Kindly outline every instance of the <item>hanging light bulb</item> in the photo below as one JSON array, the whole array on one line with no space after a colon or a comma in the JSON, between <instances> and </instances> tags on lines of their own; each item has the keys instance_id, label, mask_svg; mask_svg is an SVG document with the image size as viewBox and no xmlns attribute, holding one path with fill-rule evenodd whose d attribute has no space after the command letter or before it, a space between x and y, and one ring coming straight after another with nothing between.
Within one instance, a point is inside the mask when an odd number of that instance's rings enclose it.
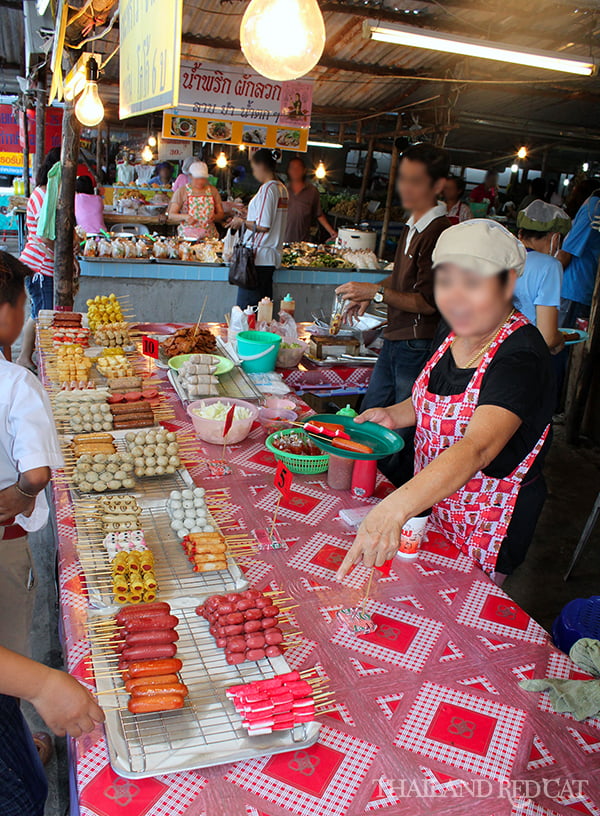
<instances>
[{"instance_id":1,"label":"hanging light bulb","mask_svg":"<svg viewBox=\"0 0 600 816\"><path fill-rule=\"evenodd\" d=\"M316 0L251 0L243 16L240 32L241 50L250 64L258 73L273 80L284 81L296 79L308 73L317 63L323 52L325 44L325 27L322 14Z\"/></svg>"},{"instance_id":2,"label":"hanging light bulb","mask_svg":"<svg viewBox=\"0 0 600 816\"><path fill-rule=\"evenodd\" d=\"M153 160L154 156L153 152L149 144L144 146L144 147L141 153L141 157L143 161L149 162Z\"/></svg>"},{"instance_id":3,"label":"hanging light bulb","mask_svg":"<svg viewBox=\"0 0 600 816\"><path fill-rule=\"evenodd\" d=\"M324 164L323 161L320 161L315 171L315 177L318 179L324 179L326 175L326 169Z\"/></svg>"},{"instance_id":4,"label":"hanging light bulb","mask_svg":"<svg viewBox=\"0 0 600 816\"><path fill-rule=\"evenodd\" d=\"M98 73L98 64L93 56L87 61L85 87L80 97L75 106L75 114L80 123L87 127L94 127L100 123L104 117L104 107L98 93L97 83Z\"/></svg>"},{"instance_id":5,"label":"hanging light bulb","mask_svg":"<svg viewBox=\"0 0 600 816\"><path fill-rule=\"evenodd\" d=\"M228 166L227 165L227 158L224 152L222 151L221 151L216 160L216 166L221 169L223 169Z\"/></svg>"},{"instance_id":6,"label":"hanging light bulb","mask_svg":"<svg viewBox=\"0 0 600 816\"><path fill-rule=\"evenodd\" d=\"M588 162L584 162L582 166L582 170L587 173L589 170L589 168L590 166Z\"/></svg>"},{"instance_id":7,"label":"hanging light bulb","mask_svg":"<svg viewBox=\"0 0 600 816\"><path fill-rule=\"evenodd\" d=\"M148 145L151 147L155 147L157 144L157 140L155 136L151 135L148 138Z\"/></svg>"},{"instance_id":8,"label":"hanging light bulb","mask_svg":"<svg viewBox=\"0 0 600 816\"><path fill-rule=\"evenodd\" d=\"M241 152L246 150L246 145L242 144L241 143L238 147L238 150Z\"/></svg>"},{"instance_id":9,"label":"hanging light bulb","mask_svg":"<svg viewBox=\"0 0 600 816\"><path fill-rule=\"evenodd\" d=\"M525 146L521 146L518 151L516 156L520 159L524 159L527 157L528 153L527 149Z\"/></svg>"},{"instance_id":10,"label":"hanging light bulb","mask_svg":"<svg viewBox=\"0 0 600 816\"><path fill-rule=\"evenodd\" d=\"M514 163L515 164L512 164L510 169L512 174L518 173L519 169L519 168L518 164Z\"/></svg>"}]
</instances>

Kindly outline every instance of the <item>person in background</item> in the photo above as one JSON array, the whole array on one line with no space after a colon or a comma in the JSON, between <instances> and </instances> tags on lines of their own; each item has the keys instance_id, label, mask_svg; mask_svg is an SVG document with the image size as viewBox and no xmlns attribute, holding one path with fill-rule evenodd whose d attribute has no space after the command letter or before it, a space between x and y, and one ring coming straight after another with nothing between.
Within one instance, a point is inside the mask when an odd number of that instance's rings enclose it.
<instances>
[{"instance_id":1,"label":"person in background","mask_svg":"<svg viewBox=\"0 0 600 816\"><path fill-rule=\"evenodd\" d=\"M290 243L310 240L310 231L315 220L326 230L331 238L335 238L337 234L322 211L318 188L306 181L307 173L306 165L302 157L296 156L290 159L287 169L288 182L287 186L288 194L288 209L285 242Z\"/></svg>"},{"instance_id":2,"label":"person in background","mask_svg":"<svg viewBox=\"0 0 600 816\"><path fill-rule=\"evenodd\" d=\"M559 320L560 297L563 273L561 263L554 257L560 247L561 238L570 230L571 221L565 211L541 200L534 200L526 209L519 212L517 218L518 235L527 252L524 272L517 280L515 288L514 303L517 309L521 312L537 327L551 351L557 354L564 346L564 337L558 328Z\"/></svg>"},{"instance_id":3,"label":"person in background","mask_svg":"<svg viewBox=\"0 0 600 816\"><path fill-rule=\"evenodd\" d=\"M170 162L165 161L160 163L156 166L156 174L150 178L150 185L157 185L161 187L171 187L173 172L173 167Z\"/></svg>"},{"instance_id":4,"label":"person in background","mask_svg":"<svg viewBox=\"0 0 600 816\"><path fill-rule=\"evenodd\" d=\"M494 170L489 170L486 174L483 182L472 189L469 197L471 202L478 203L489 202L488 209L489 213L492 208L496 210L499 204L498 185L498 173Z\"/></svg>"},{"instance_id":5,"label":"person in background","mask_svg":"<svg viewBox=\"0 0 600 816\"><path fill-rule=\"evenodd\" d=\"M388 318L383 344L362 404L363 410L378 406L386 407L405 400L410 394L415 380L429 357L439 318L433 292L432 251L441 233L451 225L446 213L446 204L437 202L444 189L450 165L448 153L441 148L425 143L409 146L404 152L399 165L397 186L402 205L411 215L399 240L392 274L379 283L348 282L338 287L335 292L342 295L349 305L348 317L363 314L371 302L387 304ZM380 460L380 470L397 485L411 477L413 464L412 442L414 430L402 430L405 443L404 451L387 460Z\"/></svg>"},{"instance_id":6,"label":"person in background","mask_svg":"<svg viewBox=\"0 0 600 816\"><path fill-rule=\"evenodd\" d=\"M192 164L198 160L193 156L188 156L183 161L181 167L181 171L175 180L172 187L174 192L180 188L185 186L191 182L191 176L189 175L189 171Z\"/></svg>"},{"instance_id":7,"label":"person in background","mask_svg":"<svg viewBox=\"0 0 600 816\"><path fill-rule=\"evenodd\" d=\"M400 543L400 532L407 520L431 509L424 532L430 545L452 546L468 555L499 585L524 559L546 497L542 465L550 443L555 391L552 357L538 330L512 308L515 282L525 266L525 248L503 226L489 219L474 219L451 227L441 234L433 252L435 271L435 299L443 319L435 339L436 349L416 381L411 398L387 408L371 408L356 418L355 422L373 421L389 429L416 425L414 478L378 503L360 525L355 542L341 565L339 579L356 563L379 566L396 554Z\"/></svg>"},{"instance_id":8,"label":"person in background","mask_svg":"<svg viewBox=\"0 0 600 816\"><path fill-rule=\"evenodd\" d=\"M256 306L263 297L273 298L273 276L275 269L281 263L281 254L286 228L288 200L288 190L276 175L279 152L266 148L260 148L251 157L250 161L253 174L261 187L249 203L247 218L234 217L230 225L232 230L244 229L244 244L254 250L254 258L258 279L258 289L238 288L237 305L243 310L248 306Z\"/></svg>"},{"instance_id":9,"label":"person in background","mask_svg":"<svg viewBox=\"0 0 600 816\"><path fill-rule=\"evenodd\" d=\"M27 204L26 217L27 239L20 258L32 271L32 275L27 282L27 289L30 299L30 317L25 326L20 354L16 361L20 365L35 371L35 365L32 358L35 344L35 321L40 310L53 309L54 241L37 236L37 229L39 217L46 194L46 186L48 182L48 173L60 159L60 148L56 147L48 152L37 174L35 187L31 194Z\"/></svg>"},{"instance_id":10,"label":"person in background","mask_svg":"<svg viewBox=\"0 0 600 816\"><path fill-rule=\"evenodd\" d=\"M541 177L536 178L528 181L528 193L521 201L518 208L519 212L526 209L532 202L537 200L546 201L546 181Z\"/></svg>"},{"instance_id":11,"label":"person in background","mask_svg":"<svg viewBox=\"0 0 600 816\"><path fill-rule=\"evenodd\" d=\"M573 221L572 227L557 256L564 269L563 284L561 294L560 327L575 328L577 318L589 318L591 304L600 256L600 232L598 228L600 221L600 179L586 179L581 185L581 192L575 188L571 197L577 202L587 191L588 196L579 207Z\"/></svg>"},{"instance_id":12,"label":"person in background","mask_svg":"<svg viewBox=\"0 0 600 816\"><path fill-rule=\"evenodd\" d=\"M35 578L26 532L41 529L48 519L48 508L43 491L50 479L51 469L64 466L48 398L40 383L30 371L6 361L0 354L0 548L0 780L0 813L4 816L43 815L47 783L33 739L20 712L19 697L29 700L55 733L78 736L104 720L103 714L87 690L67 674L54 670L28 659L30 633L35 593ZM16 341L23 326L26 296L25 279L32 271L8 253L0 252L0 346L10 346Z\"/></svg>"},{"instance_id":13,"label":"person in background","mask_svg":"<svg viewBox=\"0 0 600 816\"><path fill-rule=\"evenodd\" d=\"M563 198L562 194L558 190L558 183L555 179L551 179L548 183L548 186L546 200L551 204L555 206L562 207L563 205Z\"/></svg>"},{"instance_id":14,"label":"person in background","mask_svg":"<svg viewBox=\"0 0 600 816\"><path fill-rule=\"evenodd\" d=\"M193 240L200 238L218 238L218 233L215 224L223 221L225 217L221 197L217 189L210 184L208 180L209 173L206 163L201 161L195 161L189 166L190 183L179 188L173 195L167 211L168 222L179 224L178 232L181 237Z\"/></svg>"},{"instance_id":15,"label":"person in background","mask_svg":"<svg viewBox=\"0 0 600 816\"><path fill-rule=\"evenodd\" d=\"M106 226L103 217L104 202L102 196L96 195L93 183L89 176L78 176L76 182L75 207L75 213L76 225L87 233L97 234L106 230Z\"/></svg>"},{"instance_id":16,"label":"person in background","mask_svg":"<svg viewBox=\"0 0 600 816\"><path fill-rule=\"evenodd\" d=\"M472 218L472 214L468 205L462 200L465 190L465 179L457 176L449 175L446 181L443 192L443 200L445 201L447 209L447 217L453 225Z\"/></svg>"}]
</instances>

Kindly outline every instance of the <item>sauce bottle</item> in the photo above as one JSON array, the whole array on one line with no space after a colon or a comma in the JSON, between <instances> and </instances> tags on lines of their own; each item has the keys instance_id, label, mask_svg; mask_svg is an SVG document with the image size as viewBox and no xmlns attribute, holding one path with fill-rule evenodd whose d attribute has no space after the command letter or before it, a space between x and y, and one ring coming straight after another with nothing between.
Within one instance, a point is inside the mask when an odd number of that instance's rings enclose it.
<instances>
[{"instance_id":1,"label":"sauce bottle","mask_svg":"<svg viewBox=\"0 0 600 816\"><path fill-rule=\"evenodd\" d=\"M280 310L289 313L293 318L295 314L295 310L296 306L295 301L289 293L280 301Z\"/></svg>"},{"instance_id":2,"label":"sauce bottle","mask_svg":"<svg viewBox=\"0 0 600 816\"><path fill-rule=\"evenodd\" d=\"M377 460L373 459L371 460L356 460L352 476L351 489L352 495L362 498L367 498L372 496L375 490L377 471Z\"/></svg>"}]
</instances>

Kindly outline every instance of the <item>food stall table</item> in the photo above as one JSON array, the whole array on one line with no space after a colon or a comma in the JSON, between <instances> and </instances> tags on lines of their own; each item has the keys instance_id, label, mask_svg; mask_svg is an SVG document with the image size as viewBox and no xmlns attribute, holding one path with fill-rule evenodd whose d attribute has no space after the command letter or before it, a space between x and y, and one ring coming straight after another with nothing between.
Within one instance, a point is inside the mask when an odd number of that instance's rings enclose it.
<instances>
[{"instance_id":1,"label":"food stall table","mask_svg":"<svg viewBox=\"0 0 600 816\"><path fill-rule=\"evenodd\" d=\"M151 226L164 226L166 223L166 217L163 215L143 215L116 212L115 210L105 208L103 215L104 220L107 225L122 224L141 224Z\"/></svg>"},{"instance_id":2,"label":"food stall table","mask_svg":"<svg viewBox=\"0 0 600 816\"><path fill-rule=\"evenodd\" d=\"M354 536L339 518L339 509L375 503L377 498L361 500L328 488L325 476L295 476L291 493L280 503L278 529L287 547L238 559L252 587L286 590L298 606L292 612L303 635L300 643L285 653L292 670L316 666L333 691L330 713L322 717L320 740L310 748L269 757L143 779L124 779L110 768L103 727L72 742L73 812L86 816L202 816L360 816L379 811L385 816L550 816L600 813L600 717L581 722L552 712L546 695L532 695L520 689L518 680L528 677L585 677L567 657L552 647L548 634L480 571L467 556L442 541L425 546L417 562L394 561L390 575L373 577L366 608L379 626L373 634L358 637L347 632L335 617L338 609L361 603L371 572L358 565L343 586L333 577ZM273 484L274 459L264 446L264 430L257 426L243 443L227 449L231 475L211 478L205 460L221 458L221 450L198 442L196 464L187 466L198 485L222 490L242 531L266 527L279 495ZM63 479L53 479L53 492L57 521L62 632L69 671L94 691L86 622L88 613L85 579L77 555L73 505ZM156 371L176 415L168 429L190 432L190 422L162 372ZM385 495L390 486L381 479L377 495Z\"/></svg>"}]
</instances>

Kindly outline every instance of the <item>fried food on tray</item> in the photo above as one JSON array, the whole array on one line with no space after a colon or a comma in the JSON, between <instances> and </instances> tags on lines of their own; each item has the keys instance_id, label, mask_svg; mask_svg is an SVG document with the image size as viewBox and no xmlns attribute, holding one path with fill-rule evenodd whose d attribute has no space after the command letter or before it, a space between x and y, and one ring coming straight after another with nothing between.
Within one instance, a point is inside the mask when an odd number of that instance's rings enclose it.
<instances>
[{"instance_id":1,"label":"fried food on tray","mask_svg":"<svg viewBox=\"0 0 600 816\"><path fill-rule=\"evenodd\" d=\"M180 354L195 353L212 353L216 351L217 347L215 338L209 330L200 328L196 331L195 327L190 327L177 330L174 334L166 339L163 343L163 347L168 358L176 356Z\"/></svg>"}]
</instances>

